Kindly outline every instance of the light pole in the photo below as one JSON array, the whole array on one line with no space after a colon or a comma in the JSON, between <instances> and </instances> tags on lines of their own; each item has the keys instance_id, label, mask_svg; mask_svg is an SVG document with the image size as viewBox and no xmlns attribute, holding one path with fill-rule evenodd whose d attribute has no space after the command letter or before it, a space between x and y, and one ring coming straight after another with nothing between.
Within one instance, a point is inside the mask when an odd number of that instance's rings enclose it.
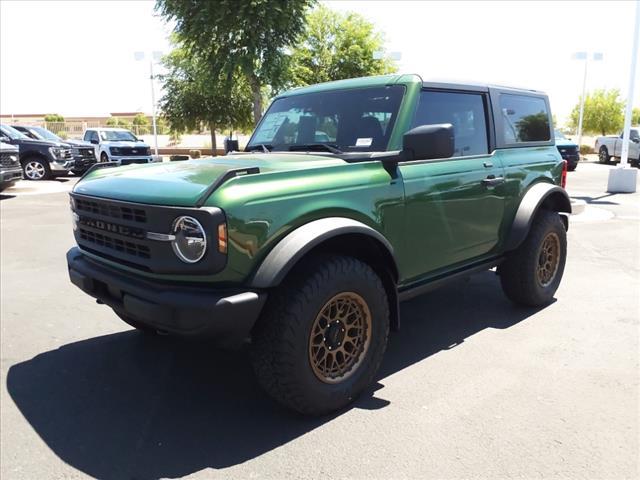
<instances>
[{"instance_id":1,"label":"light pole","mask_svg":"<svg viewBox=\"0 0 640 480\"><path fill-rule=\"evenodd\" d=\"M150 78L151 88L152 114L152 123L154 139L154 149L155 157L158 158L158 147L157 130L156 113L155 90L153 66L154 61L159 61L162 56L162 52L157 51L153 51L149 57ZM135 52L134 57L136 61L143 61L145 58L145 52Z\"/></svg>"},{"instance_id":2,"label":"light pole","mask_svg":"<svg viewBox=\"0 0 640 480\"><path fill-rule=\"evenodd\" d=\"M577 133L578 137L578 147L582 146L582 130L584 110L586 87L587 76L588 66L588 52L577 52L573 54L573 59L580 60L584 60L584 67L583 82L582 91L579 114L578 131ZM603 54L599 52L591 54L594 61L603 61Z\"/></svg>"},{"instance_id":3,"label":"light pole","mask_svg":"<svg viewBox=\"0 0 640 480\"><path fill-rule=\"evenodd\" d=\"M630 136L630 131L632 112L632 106L634 97L635 75L636 71L640 38L640 0L636 0L636 10L631 62L627 100L623 133L623 139L621 155L621 161L618 167L610 170L609 174L607 191L611 193L631 193L636 191L637 175L638 169L628 167L628 159Z\"/></svg>"}]
</instances>

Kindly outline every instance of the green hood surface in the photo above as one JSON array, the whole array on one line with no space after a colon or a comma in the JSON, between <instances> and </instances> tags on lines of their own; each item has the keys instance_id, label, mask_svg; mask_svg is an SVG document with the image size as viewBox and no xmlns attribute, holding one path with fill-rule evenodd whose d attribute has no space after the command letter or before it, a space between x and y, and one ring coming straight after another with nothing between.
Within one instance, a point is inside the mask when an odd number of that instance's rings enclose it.
<instances>
[{"instance_id":1,"label":"green hood surface","mask_svg":"<svg viewBox=\"0 0 640 480\"><path fill-rule=\"evenodd\" d=\"M142 165L138 164L114 168L97 169L75 185L74 192L80 194L139 203L193 207L197 201L216 180L229 170L240 168L258 167L261 174L272 172L306 169L346 164L342 159L326 156L295 153L272 153L268 154L243 154L178 162L150 164Z\"/></svg>"}]
</instances>

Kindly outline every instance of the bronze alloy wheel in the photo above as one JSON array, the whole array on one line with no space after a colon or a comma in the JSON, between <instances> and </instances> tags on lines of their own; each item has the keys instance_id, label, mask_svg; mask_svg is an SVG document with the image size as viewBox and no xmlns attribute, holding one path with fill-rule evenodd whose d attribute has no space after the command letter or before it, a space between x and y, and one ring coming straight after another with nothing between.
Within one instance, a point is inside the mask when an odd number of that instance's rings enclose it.
<instances>
[{"instance_id":1,"label":"bronze alloy wheel","mask_svg":"<svg viewBox=\"0 0 640 480\"><path fill-rule=\"evenodd\" d=\"M323 382L335 384L345 380L357 371L369 348L372 324L371 314L368 305L361 296L353 292L342 292L331 298L321 309L312 326L309 341L309 358L313 371L317 378Z\"/></svg>"},{"instance_id":2,"label":"bronze alloy wheel","mask_svg":"<svg viewBox=\"0 0 640 480\"><path fill-rule=\"evenodd\" d=\"M545 237L540 250L536 272L538 281L542 287L546 287L554 281L560 262L560 240L557 234L552 232Z\"/></svg>"}]
</instances>

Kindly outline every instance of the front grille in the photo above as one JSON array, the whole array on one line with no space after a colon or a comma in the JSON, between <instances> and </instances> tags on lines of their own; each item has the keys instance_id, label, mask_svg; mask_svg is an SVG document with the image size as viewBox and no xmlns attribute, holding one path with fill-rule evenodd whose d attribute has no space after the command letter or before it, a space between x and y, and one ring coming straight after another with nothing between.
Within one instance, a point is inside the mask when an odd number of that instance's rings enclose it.
<instances>
[{"instance_id":1,"label":"front grille","mask_svg":"<svg viewBox=\"0 0 640 480\"><path fill-rule=\"evenodd\" d=\"M562 157L566 159L568 157L574 157L578 155L578 148L575 146L570 146L566 147L562 146L563 147L558 147L558 149Z\"/></svg>"},{"instance_id":2,"label":"front grille","mask_svg":"<svg viewBox=\"0 0 640 480\"><path fill-rule=\"evenodd\" d=\"M145 156L149 154L149 152L148 148L144 147L119 147L121 157L122 156Z\"/></svg>"},{"instance_id":3,"label":"front grille","mask_svg":"<svg viewBox=\"0 0 640 480\"><path fill-rule=\"evenodd\" d=\"M121 165L138 164L144 164L148 163L148 160L146 159L124 159L120 161Z\"/></svg>"},{"instance_id":4,"label":"front grille","mask_svg":"<svg viewBox=\"0 0 640 480\"><path fill-rule=\"evenodd\" d=\"M210 274L220 271L226 263L226 255L219 252L214 248L209 248L203 259L196 264L188 264L180 260L173 250L172 242L164 240L162 236L154 236L149 234L170 234L176 217L185 215L192 216L199 221L207 233L208 242L213 243L220 224L225 222L224 213L219 209L212 207L206 209L143 204L93 197L72 193L71 207L73 211L75 240L81 248L94 255L144 271L165 274Z\"/></svg>"},{"instance_id":5,"label":"front grille","mask_svg":"<svg viewBox=\"0 0 640 480\"><path fill-rule=\"evenodd\" d=\"M79 148L75 147L74 149L73 147L73 155L78 158L85 159L94 159L95 157L94 149L92 148Z\"/></svg>"},{"instance_id":6,"label":"front grille","mask_svg":"<svg viewBox=\"0 0 640 480\"><path fill-rule=\"evenodd\" d=\"M108 217L141 223L146 223L147 219L145 210L120 206L105 202L76 198L75 200L76 210L83 212L96 214Z\"/></svg>"},{"instance_id":7,"label":"front grille","mask_svg":"<svg viewBox=\"0 0 640 480\"><path fill-rule=\"evenodd\" d=\"M3 152L1 153L0 154L0 164L4 167L8 167L17 166L18 164L18 154L16 153Z\"/></svg>"},{"instance_id":8,"label":"front grille","mask_svg":"<svg viewBox=\"0 0 640 480\"><path fill-rule=\"evenodd\" d=\"M62 160L71 160L73 159L72 150L70 149L61 149L61 153L60 158Z\"/></svg>"},{"instance_id":9,"label":"front grille","mask_svg":"<svg viewBox=\"0 0 640 480\"><path fill-rule=\"evenodd\" d=\"M106 248L114 251L123 253L144 259L150 259L150 250L148 246L135 242L122 240L109 235L95 232L80 227L78 228L80 239L98 246Z\"/></svg>"}]
</instances>

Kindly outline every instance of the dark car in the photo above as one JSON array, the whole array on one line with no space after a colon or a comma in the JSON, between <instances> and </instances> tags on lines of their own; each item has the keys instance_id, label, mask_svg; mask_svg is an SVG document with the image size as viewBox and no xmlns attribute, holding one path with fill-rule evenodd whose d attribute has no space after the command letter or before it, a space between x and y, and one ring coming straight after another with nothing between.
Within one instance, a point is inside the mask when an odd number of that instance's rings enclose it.
<instances>
[{"instance_id":1,"label":"dark car","mask_svg":"<svg viewBox=\"0 0 640 480\"><path fill-rule=\"evenodd\" d=\"M75 164L70 146L64 143L32 139L8 125L4 124L0 124L0 141L11 144L19 147L19 159L26 179L37 181L46 180L56 176L65 176L72 170Z\"/></svg>"},{"instance_id":2,"label":"dark car","mask_svg":"<svg viewBox=\"0 0 640 480\"><path fill-rule=\"evenodd\" d=\"M68 145L71 149L73 158L75 162L72 172L77 175L81 175L87 171L96 161L95 152L93 147L90 143L81 140L63 139L45 128L37 126L15 125L11 126L30 138L37 140L51 141Z\"/></svg>"},{"instance_id":3,"label":"dark car","mask_svg":"<svg viewBox=\"0 0 640 480\"><path fill-rule=\"evenodd\" d=\"M22 169L19 162L19 149L12 145L0 141L0 192L10 187L18 180L22 177Z\"/></svg>"},{"instance_id":4,"label":"dark car","mask_svg":"<svg viewBox=\"0 0 640 480\"><path fill-rule=\"evenodd\" d=\"M566 137L563 133L558 130L555 130L555 143L557 148L563 159L567 161L567 169L570 171L574 171L577 167L578 163L580 159L579 146L572 141L571 139Z\"/></svg>"}]
</instances>

